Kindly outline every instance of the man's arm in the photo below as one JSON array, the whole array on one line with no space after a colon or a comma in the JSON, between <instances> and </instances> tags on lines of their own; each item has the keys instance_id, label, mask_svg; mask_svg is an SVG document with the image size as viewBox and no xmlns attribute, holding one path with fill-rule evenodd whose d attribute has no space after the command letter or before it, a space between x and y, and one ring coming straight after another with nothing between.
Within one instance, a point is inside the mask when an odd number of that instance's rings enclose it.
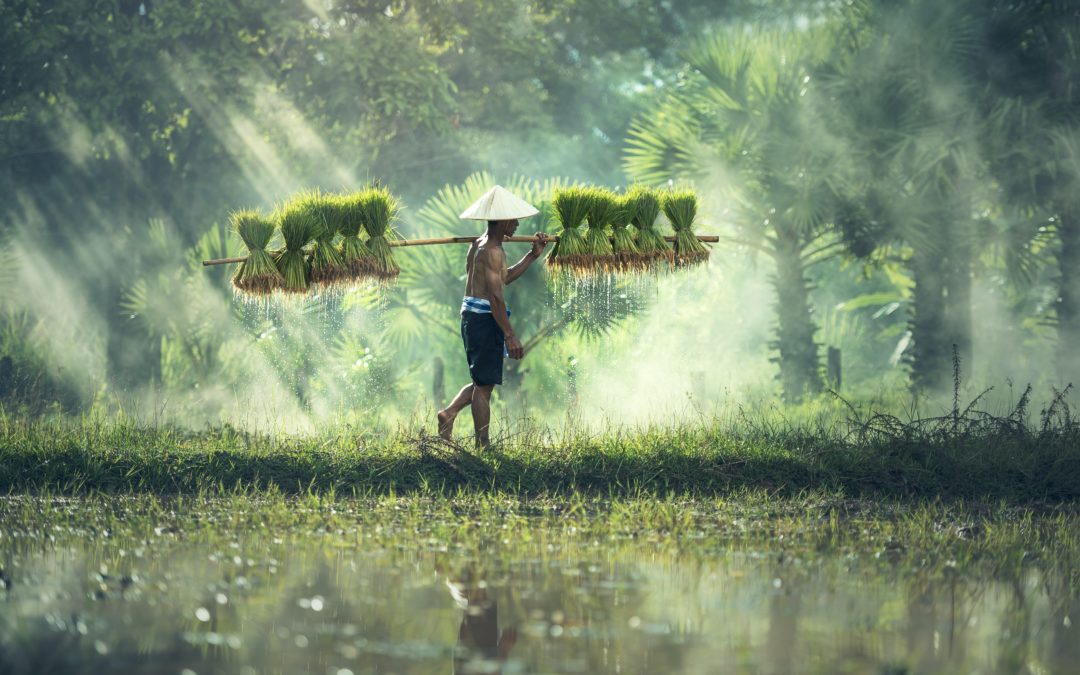
<instances>
[{"instance_id":1,"label":"man's arm","mask_svg":"<svg viewBox=\"0 0 1080 675\"><path fill-rule=\"evenodd\" d=\"M532 263L539 258L547 242L547 235L541 232L536 234L536 241L534 241L531 249L520 261L513 266L507 269L506 276L506 285L519 278Z\"/></svg>"},{"instance_id":2,"label":"man's arm","mask_svg":"<svg viewBox=\"0 0 1080 675\"><path fill-rule=\"evenodd\" d=\"M507 269L506 276L506 284L508 284L520 277L536 258L530 249L519 262Z\"/></svg>"},{"instance_id":3,"label":"man's arm","mask_svg":"<svg viewBox=\"0 0 1080 675\"><path fill-rule=\"evenodd\" d=\"M510 357L516 359L523 358L523 349L522 345L514 333L508 317L503 292L505 269L505 254L500 251L498 253L488 250L479 252L477 263L481 263L482 252L482 272L485 276L486 286L493 316L497 324L502 331Z\"/></svg>"}]
</instances>

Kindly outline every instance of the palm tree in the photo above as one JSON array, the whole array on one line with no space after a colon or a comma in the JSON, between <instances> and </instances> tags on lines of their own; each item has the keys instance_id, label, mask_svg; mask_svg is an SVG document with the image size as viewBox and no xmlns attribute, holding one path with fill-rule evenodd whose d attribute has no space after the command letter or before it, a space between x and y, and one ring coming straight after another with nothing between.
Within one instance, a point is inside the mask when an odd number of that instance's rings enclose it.
<instances>
[{"instance_id":1,"label":"palm tree","mask_svg":"<svg viewBox=\"0 0 1080 675\"><path fill-rule=\"evenodd\" d=\"M953 344L965 359L971 356L971 278L976 249L975 204L980 196L977 188L983 165L975 152L978 115L971 105L975 84L967 65L977 54L977 24L967 8L912 0L883 6L856 2L847 13L848 31L835 56L821 73L828 95L820 98L822 119L829 120L829 135L843 143L847 160L834 178L836 197L834 219L851 253L862 257L883 249L906 264L914 281L908 359L915 390L933 390L944 386L950 375Z\"/></svg>"},{"instance_id":2,"label":"palm tree","mask_svg":"<svg viewBox=\"0 0 1080 675\"><path fill-rule=\"evenodd\" d=\"M177 232L159 220L151 220L145 234L135 280L124 293L119 306L148 339L156 367L149 377L150 385L161 386L172 401L172 408L191 406L201 414L219 414L221 405L236 396L245 396L273 383L283 386L301 407L311 409L316 388L328 399L341 392L328 381L340 369L323 367L336 336L322 327L332 321L319 300L308 300L288 313L257 310L230 301L228 275L234 271L224 266L206 269L200 261L236 255L239 245L222 226L212 226L193 246L184 248ZM292 399L280 403L291 407Z\"/></svg>"},{"instance_id":3,"label":"palm tree","mask_svg":"<svg viewBox=\"0 0 1080 675\"><path fill-rule=\"evenodd\" d=\"M838 157L828 145L816 142L821 136L811 113L816 84L813 73L827 55L832 41L828 27L791 32L725 29L691 47L684 56L692 71L657 109L638 118L631 126L623 168L632 178L656 185L678 180L694 180L728 200L736 233L726 240L762 253L775 262L774 288L778 323L775 340L784 399L797 402L807 393L821 392L823 384L807 270L841 250L828 221L833 188L828 181Z\"/></svg>"},{"instance_id":4,"label":"palm tree","mask_svg":"<svg viewBox=\"0 0 1080 675\"><path fill-rule=\"evenodd\" d=\"M909 360L915 390L939 389L949 375L952 344L968 359L972 354L971 295L973 264L981 249L995 252L995 264L1003 264L1015 289L1032 281L1040 265L1048 234L1056 235L1059 276L1054 312L1059 332L1059 362L1065 366L1080 330L1080 204L1075 197L1080 174L1077 99L1080 56L1080 22L1069 3L969 0L943 4L924 0L909 0L888 4L856 2L847 9L846 24L852 27L825 77L829 84L834 136L844 139L852 160L841 182L838 224L852 252L861 256L881 247L898 253L914 279ZM971 214L996 209L1008 215L996 224Z\"/></svg>"},{"instance_id":5,"label":"palm tree","mask_svg":"<svg viewBox=\"0 0 1080 675\"><path fill-rule=\"evenodd\" d=\"M1024 2L1003 4L987 19L986 51L994 57L978 71L985 85L979 104L986 121L983 129L991 173L1000 185L1008 204L1023 215L1021 220L1032 240L1047 232L1056 240L1055 255L1058 275L1052 316L1058 337L1057 359L1059 372L1080 373L1073 346L1080 340L1080 198L1080 67L1080 17L1068 3Z\"/></svg>"},{"instance_id":6,"label":"palm tree","mask_svg":"<svg viewBox=\"0 0 1080 675\"><path fill-rule=\"evenodd\" d=\"M120 304L122 309L151 339L152 355L156 357L158 368L157 379L165 386L180 389L203 385L217 376L222 366L219 356L221 347L230 331L231 316L214 310L221 300L217 293L210 292L216 282L223 286L225 270L212 270L213 279L201 271L200 259L223 257L229 251L224 230L218 226L210 229L193 248L184 252L185 263L178 264L178 252L183 250L178 234L162 221L154 219L149 222L141 255L146 269L125 292Z\"/></svg>"},{"instance_id":7,"label":"palm tree","mask_svg":"<svg viewBox=\"0 0 1080 675\"><path fill-rule=\"evenodd\" d=\"M409 360L417 361L437 355L446 363L460 363L459 312L464 284L466 246L429 246L410 250L400 261L402 270L397 287L380 298L387 337ZM590 301L589 294L596 293L596 285L585 284L573 289L558 302L543 270L535 268L517 280L508 290L515 328L525 339L523 345L526 355L571 328L586 338L598 337L608 332L642 305L635 293L612 282L603 302ZM476 226L461 221L459 214L498 181L489 172L471 174L461 185L448 185L440 190L417 211L415 222L425 234L459 236ZM550 232L555 229L549 204L552 192L568 184L564 179L533 180L516 175L502 185L539 208L540 214L527 221L527 229ZM509 360L506 365L505 382L509 391L519 390L525 369L538 368L533 362Z\"/></svg>"}]
</instances>

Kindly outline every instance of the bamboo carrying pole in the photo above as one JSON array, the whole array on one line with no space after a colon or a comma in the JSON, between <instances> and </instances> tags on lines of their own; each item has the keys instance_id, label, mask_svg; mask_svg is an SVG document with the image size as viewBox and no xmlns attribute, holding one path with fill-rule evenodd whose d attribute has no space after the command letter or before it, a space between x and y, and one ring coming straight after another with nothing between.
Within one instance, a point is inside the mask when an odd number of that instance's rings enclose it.
<instances>
[{"instance_id":1,"label":"bamboo carrying pole","mask_svg":"<svg viewBox=\"0 0 1080 675\"><path fill-rule=\"evenodd\" d=\"M457 237L429 238L405 240L393 240L388 242L391 247L404 247L415 246L471 243L477 240L480 236L461 236ZM202 261L203 266L208 266L240 263L245 261L247 256L207 260ZM517 243L531 243L535 241L535 236L514 236L504 238L504 242ZM716 235L697 235L698 240L704 243L717 243L720 237ZM546 241L554 243L559 240L559 236L549 236ZM675 236L667 236L663 238L670 243L675 241Z\"/></svg>"}]
</instances>

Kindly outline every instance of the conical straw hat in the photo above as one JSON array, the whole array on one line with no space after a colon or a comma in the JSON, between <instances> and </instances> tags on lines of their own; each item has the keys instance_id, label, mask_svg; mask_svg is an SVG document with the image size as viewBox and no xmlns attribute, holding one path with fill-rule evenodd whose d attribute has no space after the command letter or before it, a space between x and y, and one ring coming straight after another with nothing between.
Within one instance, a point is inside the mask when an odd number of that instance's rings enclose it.
<instances>
[{"instance_id":1,"label":"conical straw hat","mask_svg":"<svg viewBox=\"0 0 1080 675\"><path fill-rule=\"evenodd\" d=\"M530 204L519 198L501 186L496 185L460 214L460 218L474 220L491 221L520 219L530 217L537 214L538 210Z\"/></svg>"}]
</instances>

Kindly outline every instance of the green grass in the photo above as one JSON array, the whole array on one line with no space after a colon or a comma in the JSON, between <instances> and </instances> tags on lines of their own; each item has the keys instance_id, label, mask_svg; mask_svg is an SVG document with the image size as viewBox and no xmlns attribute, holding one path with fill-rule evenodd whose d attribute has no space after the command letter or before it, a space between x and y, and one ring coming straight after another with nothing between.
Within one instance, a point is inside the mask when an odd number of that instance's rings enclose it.
<instances>
[{"instance_id":1,"label":"green grass","mask_svg":"<svg viewBox=\"0 0 1080 675\"><path fill-rule=\"evenodd\" d=\"M688 547L728 546L738 542L755 546L781 544L789 550L831 551L850 546L861 551L904 548L906 553L940 554L942 564L949 559L974 561L991 552L1013 551L1015 559L988 559L998 571L1034 560L1072 560L1080 548L1080 513L1074 505L1028 509L977 501L932 501L858 500L834 492L814 491L782 499L764 490L741 490L722 497L650 496L610 497L577 493L558 496L527 497L460 491L440 495L427 489L412 495L395 494L346 496L336 493L288 495L276 490L238 489L228 493L167 496L143 494L120 498L97 492L73 500L53 494L5 497L0 512L0 527L19 529L21 540L55 538L64 533L79 540L105 533L113 542L122 538L151 539L164 533L181 536L204 530L231 540L240 532L364 533L366 539L395 547L403 535L411 539L421 535L450 541L475 539L477 533L514 531L561 532L580 542L605 541L610 550L639 546L641 539L686 551ZM503 543L512 546L529 546L530 538L520 537Z\"/></svg>"},{"instance_id":2,"label":"green grass","mask_svg":"<svg viewBox=\"0 0 1080 675\"><path fill-rule=\"evenodd\" d=\"M342 429L304 437L247 433L227 427L196 432L117 421L5 418L0 421L0 493L39 490L177 493L230 490L242 487L298 492L373 493L468 490L517 494L720 495L741 489L763 490L780 495L795 495L807 490L838 491L848 496L912 499L990 498L1019 502L1076 500L1080 495L1080 430L1075 422L1046 423L1035 428L1002 417L979 422L970 416L906 423L879 415L833 428L811 428L763 423L702 424L591 436L580 431L527 430L481 455L419 432L376 433Z\"/></svg>"}]
</instances>

